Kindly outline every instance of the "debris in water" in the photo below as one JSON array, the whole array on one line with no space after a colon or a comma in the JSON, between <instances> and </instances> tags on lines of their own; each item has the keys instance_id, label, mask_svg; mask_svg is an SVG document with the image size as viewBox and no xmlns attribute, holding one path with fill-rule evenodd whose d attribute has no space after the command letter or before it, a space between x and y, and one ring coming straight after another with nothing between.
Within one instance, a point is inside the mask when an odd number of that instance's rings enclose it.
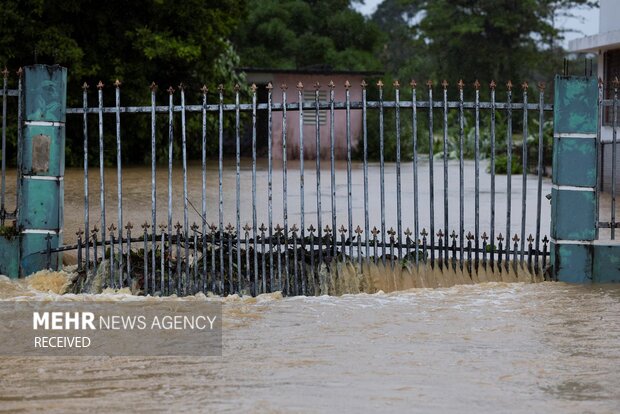
<instances>
[{"instance_id":1,"label":"debris in water","mask_svg":"<svg viewBox=\"0 0 620 414\"><path fill-rule=\"evenodd\" d=\"M64 271L60 271L42 270L31 275L25 278L27 286L35 290L43 292L49 292L59 294L63 294L67 292L67 288L72 284L73 280L77 275L76 273L68 273Z\"/></svg>"}]
</instances>

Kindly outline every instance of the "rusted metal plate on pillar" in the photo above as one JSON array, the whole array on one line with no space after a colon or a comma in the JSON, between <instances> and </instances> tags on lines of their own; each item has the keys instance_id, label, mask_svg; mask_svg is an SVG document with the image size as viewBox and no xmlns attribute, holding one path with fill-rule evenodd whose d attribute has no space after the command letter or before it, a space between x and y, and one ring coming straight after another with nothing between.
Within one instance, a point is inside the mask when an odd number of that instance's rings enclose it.
<instances>
[{"instance_id":1,"label":"rusted metal plate on pillar","mask_svg":"<svg viewBox=\"0 0 620 414\"><path fill-rule=\"evenodd\" d=\"M65 126L53 126L25 125L24 132L22 162L21 168L24 175L31 175L57 177L64 176L64 168Z\"/></svg>"},{"instance_id":2,"label":"rusted metal plate on pillar","mask_svg":"<svg viewBox=\"0 0 620 414\"><path fill-rule=\"evenodd\" d=\"M49 246L52 250L62 243L64 188L63 183L64 169L66 98L66 85L67 69L58 66L34 65L24 68L24 83L25 99L23 135L24 139L20 163L22 167L20 184L21 194L18 209L18 223L21 233L21 246L20 275L26 275L50 266L55 270L59 263L59 255L55 254L50 257L40 252Z\"/></svg>"}]
</instances>

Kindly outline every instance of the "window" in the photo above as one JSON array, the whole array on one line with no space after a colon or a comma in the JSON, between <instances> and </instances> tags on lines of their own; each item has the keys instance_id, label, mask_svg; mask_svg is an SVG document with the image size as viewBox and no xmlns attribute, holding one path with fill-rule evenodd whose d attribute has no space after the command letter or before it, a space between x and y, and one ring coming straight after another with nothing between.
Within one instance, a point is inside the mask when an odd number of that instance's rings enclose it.
<instances>
[{"instance_id":1,"label":"window","mask_svg":"<svg viewBox=\"0 0 620 414\"><path fill-rule=\"evenodd\" d=\"M314 108L316 96L315 95L315 91L308 91L304 90L303 94L304 104L312 103L313 109L304 109L303 116L303 125L315 125L316 121L316 112ZM327 121L327 110L319 110L319 125L325 125ZM327 92L324 90L319 90L319 104L327 103Z\"/></svg>"}]
</instances>

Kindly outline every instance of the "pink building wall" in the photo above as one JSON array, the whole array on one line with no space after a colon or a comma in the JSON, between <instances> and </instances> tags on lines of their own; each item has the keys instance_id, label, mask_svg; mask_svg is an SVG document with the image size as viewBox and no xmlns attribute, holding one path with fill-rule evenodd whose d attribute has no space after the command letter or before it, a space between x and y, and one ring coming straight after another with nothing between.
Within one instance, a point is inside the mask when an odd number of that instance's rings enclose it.
<instances>
[{"instance_id":1,"label":"pink building wall","mask_svg":"<svg viewBox=\"0 0 620 414\"><path fill-rule=\"evenodd\" d=\"M274 73L265 78L261 77L260 82L271 81L273 85L272 98L274 103L282 103L282 83L287 85L287 103L298 103L298 96L297 83L301 81L305 90L314 93L316 81L320 83L320 90L325 91L327 100L329 103L329 82L333 81L335 85L334 94L334 102L345 102L346 92L344 85L347 80L351 83L350 96L351 102L361 101L362 97L361 81L365 78L361 75L351 74L340 74L328 75L318 74ZM299 125L299 111L287 111L287 159L299 159L300 142ZM334 112L334 131L335 153L336 159L346 159L347 154L346 135L346 110L337 108ZM273 141L272 151L274 159L282 159L282 112L274 112L272 133ZM304 159L316 159L316 128L313 121L312 125L303 125L304 143ZM320 153L322 159L330 159L330 111L326 110L326 122L320 126ZM362 111L351 109L351 144L353 152L361 140L362 128ZM254 81L251 76L249 76L249 81ZM310 110L313 117L315 110ZM310 102L314 103L314 99Z\"/></svg>"}]
</instances>

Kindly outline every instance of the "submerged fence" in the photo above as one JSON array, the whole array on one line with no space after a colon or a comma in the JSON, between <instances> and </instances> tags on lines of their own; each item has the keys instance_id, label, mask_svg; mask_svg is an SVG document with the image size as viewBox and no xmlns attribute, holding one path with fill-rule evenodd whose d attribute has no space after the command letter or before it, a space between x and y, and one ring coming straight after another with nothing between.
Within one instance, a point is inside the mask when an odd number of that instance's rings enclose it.
<instances>
[{"instance_id":1,"label":"submerged fence","mask_svg":"<svg viewBox=\"0 0 620 414\"><path fill-rule=\"evenodd\" d=\"M329 84L329 100L323 103L319 98L320 85L315 85L315 100L309 102L303 98L303 84L298 84L297 102L289 102L286 84L280 88L281 103L274 103L272 86L268 85L268 102L257 102L256 87L252 87L251 103L240 103L239 87L233 91L235 104L224 104L224 87L219 87L216 103L209 103L207 88L203 89L202 104L186 105L185 88L170 89L167 106L156 105L156 86L152 86L150 107L121 107L121 89L118 81L115 86L115 107L103 107L103 84L98 84L98 107L88 107L88 88L84 88L84 107L67 109L67 113L81 115L84 128L84 229L90 229L88 166L88 122L91 115L98 120L100 165L100 227L78 236L78 261L88 272L93 263L109 260L109 286L120 287L130 284L139 260L145 292L186 293L209 289L217 293L283 291L288 294L314 294L321 265L340 258L359 263L379 262L393 266L406 260L416 267L421 263L440 268L457 267L472 272L480 266L506 269L527 266L537 273L545 267L548 239L541 236L544 115L553 108L544 102L544 87L540 89L535 103L528 103L528 84L523 84L522 103L513 102L512 84L507 85L506 102L496 102L495 85L490 86L490 101L481 102L479 84L475 84L475 101L464 102L462 82L458 86L459 100L449 102L447 83L443 84L442 99L434 100L432 83L427 84L427 100L418 100L416 83L410 85L411 99L401 100L400 86L395 84L394 100L384 100L382 82L377 83L379 100L367 101L367 84L362 84L360 100L352 100L348 83L345 102L334 102L334 83ZM121 113L141 113L150 114L152 133L151 215L142 227L142 237L132 238L132 224L121 227L106 221L106 196L103 162L103 117L107 112L115 115L117 162L117 223L123 223L123 172L121 160ZM506 116L506 165L513 166L513 123L518 115L523 129L521 144L522 177L520 231L512 233L512 167L506 170L505 228L496 230L496 113ZM190 201L188 197L186 115L200 113L202 121L202 164L200 217L206 217L208 201L216 202L218 221L211 225L204 219L198 224L190 224ZM268 111L268 217L266 226L257 220L257 114L261 110ZM225 189L223 183L224 116L234 112L236 163L234 223L226 223L224 209ZM158 222L156 202L156 127L159 114L167 114L168 134L168 169L167 216L163 223ZM362 111L363 223L353 223L351 111ZM480 113L489 111L490 151L490 218L487 233L481 230L480 203ZM530 112L538 119L536 217L535 236L526 233L526 215L528 172L528 129ZM337 210L338 190L336 184L334 125L337 111L345 111L347 127L346 210ZM246 198L241 192L240 117L244 111L252 114L252 196ZM474 114L474 206L465 206L465 111ZM379 188L369 186L368 128L368 111L377 111L379 115ZM183 222L174 223L172 178L174 141L181 139L183 186ZM273 171L272 134L274 113L281 113L282 130L281 199L273 200ZM412 174L405 179L413 184L413 211L403 213L401 145L404 139L412 141ZM218 139L218 197L214 200L208 200L206 144L208 139ZM329 185L322 184L320 111L328 111L330 154ZM303 120L305 110L315 114L315 149L314 168L306 170ZM299 122L299 169L293 173L287 165L287 122ZM384 154L384 134L387 111L393 112L396 138L396 162L386 166ZM458 126L458 175L450 171L448 149L449 114L456 111ZM449 182L459 176L458 227L450 225ZM428 199L421 201L419 165L424 157L428 165ZM386 200L385 170L395 168L396 200ZM307 211L305 182L311 174L316 182L314 212ZM293 193L300 198L299 223L290 223L288 202ZM443 153L438 161L434 155L436 124L441 124ZM386 202L396 205L396 229L386 226ZM443 200L436 189L435 166L438 162L443 168ZM370 197L380 198L380 215L374 218L369 214ZM405 137L400 132L401 117L411 117L412 133ZM474 217L474 229L465 229L465 207ZM292 190L288 184L289 174L299 174L299 188ZM218 136L207 137L208 122L218 123ZM241 203L252 203L251 217L241 217ZM418 154L421 139L428 140L428 154ZM282 203L282 216L273 217L273 203ZM419 117L427 117L427 131L418 131ZM174 113L181 114L180 134L175 130ZM132 246L143 250L140 256L131 255ZM428 220L421 221L422 212L428 208ZM436 209L443 212L443 220L435 218ZM434 121L437 110L441 111L442 121ZM326 189L329 195L328 206L323 200Z\"/></svg>"},{"instance_id":2,"label":"submerged fence","mask_svg":"<svg viewBox=\"0 0 620 414\"><path fill-rule=\"evenodd\" d=\"M65 233L77 231L76 243L40 252L51 264L53 255L75 249L80 272L105 274L105 284L113 288L132 286L147 293L184 294L209 290L223 295L238 292L260 293L281 290L290 295L325 293L320 288L324 268L341 261L360 267L376 263L393 267L407 266L417 272L420 267L462 271L472 275L481 269L505 272L527 269L530 273L541 274L547 266L548 244L542 217L550 210L541 197L551 186L544 178L545 126L553 106L545 101L545 86L540 83L533 100L526 82L517 94L510 82L501 90L502 100L496 99L496 83L489 84L486 101L481 100L481 86L477 81L472 88L473 101L464 101L464 83L457 83L457 100L448 100L449 86L444 80L436 98L437 88L429 81L423 89L413 81L407 88L395 83L390 101L384 95L384 86L380 81L373 92L379 99L368 100L369 87L364 81L358 91L347 82L345 101L334 100L336 85L329 83L327 102L320 99L321 84L314 85L314 100L307 100L301 82L292 94L284 84L276 91L267 84L267 102L258 102L256 85L251 87L250 103L241 103L240 87L228 92L221 85L214 95L202 88L202 103L187 104L185 88L169 89L166 105L158 105L156 84L151 86L151 106L121 106L121 83L114 84L114 106L104 106L105 85L97 85L96 106L89 105L89 88L84 84L82 107L67 108L67 123L82 122L84 163L84 217L82 230L65 228ZM126 114L142 114L151 120L151 208L140 228L125 222L122 153L124 132L121 121ZM187 139L200 139L200 203L197 207L189 198ZM116 205L110 210L104 159L104 127L115 135L116 165ZM267 112L267 164L263 175L257 151L257 116L260 111ZM251 174L243 170L242 150L243 114L249 114L251 137ZM182 209L177 209L173 186L174 150L181 146ZM228 138L235 140L234 190L227 186L224 147ZM158 169L167 172L166 212L162 218L158 206ZM93 187L89 157L89 140L98 140L98 185ZM281 122L282 161L273 160L274 122ZM379 148L378 164L369 159L369 130L378 130ZM341 173L335 157L335 142L344 139L346 143L346 166ZM294 168L290 168L290 125L296 125L298 152ZM389 128L395 139L395 162L386 162L386 135ZM187 123L190 116L201 119L202 134L188 137ZM351 125L354 111L361 112L361 137L352 136ZM345 115L346 135L341 138L334 133L338 113ZM314 114L314 135L304 137L304 119ZM167 146L167 166L157 165L157 148ZM207 159L207 144L217 140L218 159ZM217 172L217 192L209 192L209 171ZM329 140L329 160L321 160L321 140ZM6 74L3 97L21 96L21 92L6 89ZM235 125L228 136L224 120L230 115ZM323 112L329 127L326 137L320 127ZM158 127L163 122L167 127L167 137L158 137ZM312 142L316 153L308 155L306 142ZM217 135L209 134L208 124L217 125ZM520 173L512 173L514 160L519 160ZM466 159L467 145L472 145L472 161ZM97 134L91 137L89 124L95 122ZM370 124L371 115L378 115L378 124ZM257 193L266 181L266 196ZM2 219L11 217L2 204ZM243 190L247 179L252 192ZM91 206L92 192L99 201ZM496 172L502 163L506 174ZM5 169L3 156L3 198ZM206 219L217 210L214 220ZM225 96L235 100L225 104Z\"/></svg>"}]
</instances>

